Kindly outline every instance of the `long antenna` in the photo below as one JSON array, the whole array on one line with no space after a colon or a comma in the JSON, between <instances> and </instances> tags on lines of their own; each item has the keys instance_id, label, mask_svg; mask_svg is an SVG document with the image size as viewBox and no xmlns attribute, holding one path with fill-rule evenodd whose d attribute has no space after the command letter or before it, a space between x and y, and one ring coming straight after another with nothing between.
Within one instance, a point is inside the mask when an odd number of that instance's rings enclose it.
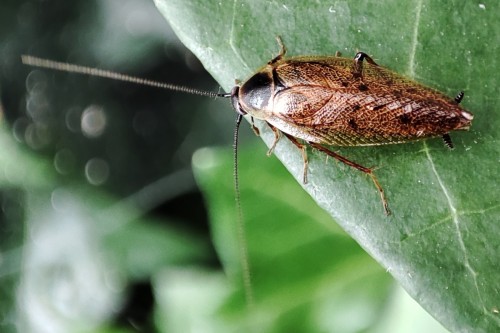
<instances>
[{"instance_id":1,"label":"long antenna","mask_svg":"<svg viewBox=\"0 0 500 333\"><path fill-rule=\"evenodd\" d=\"M195 89L188 87L156 81L140 78L106 70L50 60L28 55L22 55L21 57L23 64L43 68L86 75L101 77L117 80L169 90L214 98L219 97L227 98L231 97L231 93L217 93ZM242 276L246 302L248 307L253 306L253 294L249 260L241 202L240 195L238 171L238 145L239 127L243 117L242 114L238 113L234 133L234 140L233 144L234 152L234 179L235 195L237 214L237 235L240 246L240 256L242 268Z\"/></svg>"},{"instance_id":2,"label":"long antenna","mask_svg":"<svg viewBox=\"0 0 500 333\"><path fill-rule=\"evenodd\" d=\"M23 64L31 66L81 74L106 78L150 86L163 89L198 95L210 97L214 98L219 97L229 98L232 95L223 93L217 93L195 89L188 87L140 78L106 70L61 62L46 59L28 55L22 55L21 57Z\"/></svg>"},{"instance_id":3,"label":"long antenna","mask_svg":"<svg viewBox=\"0 0 500 333\"><path fill-rule=\"evenodd\" d=\"M237 232L238 242L240 246L240 260L242 267L242 276L246 302L248 307L253 307L253 293L251 277L251 270L249 260L248 249L246 239L244 222L241 204L238 171L238 147L239 127L243 117L239 112L237 115L234 133L233 150L234 162L233 166L235 195L237 214Z\"/></svg>"}]
</instances>

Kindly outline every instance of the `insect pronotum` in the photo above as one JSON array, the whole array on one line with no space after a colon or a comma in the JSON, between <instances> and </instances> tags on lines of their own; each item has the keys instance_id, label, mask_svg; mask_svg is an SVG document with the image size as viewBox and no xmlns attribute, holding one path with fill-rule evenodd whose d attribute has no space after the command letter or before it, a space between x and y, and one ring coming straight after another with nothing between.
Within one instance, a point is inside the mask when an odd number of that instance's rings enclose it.
<instances>
[{"instance_id":1,"label":"insect pronotum","mask_svg":"<svg viewBox=\"0 0 500 333\"><path fill-rule=\"evenodd\" d=\"M280 53L246 81L234 87L230 93L220 94L138 78L107 71L27 56L22 57L23 64L110 78L204 96L230 98L237 115L236 129L244 115L265 121L274 132L275 139L268 153L271 154L282 134L301 150L304 163L302 182L307 183L307 168L308 162L306 149L308 145L370 176L380 196L385 213L390 214L386 197L381 185L373 171L334 152L325 146L360 146L402 143L432 137L442 137L448 148L454 148L448 132L455 130L467 130L474 116L459 106L464 95L461 91L453 100L433 89L424 86L378 65L371 57L359 51L353 59L336 56L302 56L285 58L286 49L279 37Z\"/></svg>"}]
</instances>

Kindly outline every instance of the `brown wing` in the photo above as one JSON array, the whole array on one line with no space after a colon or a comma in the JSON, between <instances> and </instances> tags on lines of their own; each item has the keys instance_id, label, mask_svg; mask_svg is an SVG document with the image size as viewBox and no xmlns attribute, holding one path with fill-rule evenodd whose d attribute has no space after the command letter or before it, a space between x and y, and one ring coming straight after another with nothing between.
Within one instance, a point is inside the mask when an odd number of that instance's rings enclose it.
<instances>
[{"instance_id":1,"label":"brown wing","mask_svg":"<svg viewBox=\"0 0 500 333\"><path fill-rule=\"evenodd\" d=\"M377 66L369 65L363 73L363 80L355 79L352 74L351 67L347 66L344 58L331 58L330 62L288 62L276 68L277 76L284 88L275 93L274 99L273 112L266 120L273 125L283 131L299 138L324 144L343 146L364 145L376 145L403 142L446 133L456 127L461 109L444 95ZM343 63L337 63L334 59L341 59Z\"/></svg>"}]
</instances>

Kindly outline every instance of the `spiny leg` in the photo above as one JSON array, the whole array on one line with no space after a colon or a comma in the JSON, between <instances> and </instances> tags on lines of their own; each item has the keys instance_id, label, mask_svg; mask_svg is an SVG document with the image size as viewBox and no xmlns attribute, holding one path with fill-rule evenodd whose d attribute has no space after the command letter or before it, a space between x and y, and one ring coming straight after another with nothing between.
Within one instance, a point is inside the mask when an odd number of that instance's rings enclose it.
<instances>
[{"instance_id":1,"label":"spiny leg","mask_svg":"<svg viewBox=\"0 0 500 333\"><path fill-rule=\"evenodd\" d=\"M365 60L369 63L373 65L378 66L372 58L365 53L363 52L359 52L355 55L354 60L354 65L353 74L355 78L359 78L362 79L363 65L363 60Z\"/></svg>"},{"instance_id":2,"label":"spiny leg","mask_svg":"<svg viewBox=\"0 0 500 333\"><path fill-rule=\"evenodd\" d=\"M450 149L454 149L454 146L450 136L448 133L444 133L446 134L442 135L442 138L446 146ZM462 91L460 91L454 99L454 101L458 104L461 102L464 96L464 92Z\"/></svg>"},{"instance_id":3,"label":"spiny leg","mask_svg":"<svg viewBox=\"0 0 500 333\"><path fill-rule=\"evenodd\" d=\"M269 123L267 123L274 133L275 137L275 139L271 147L268 151L267 155L270 156L273 152L282 134L283 134L297 147L301 150L302 155L304 163L303 170L303 183L306 185L307 181L308 161L306 147L307 149L307 146L301 143L294 137L286 133L282 132L278 129Z\"/></svg>"},{"instance_id":4,"label":"spiny leg","mask_svg":"<svg viewBox=\"0 0 500 333\"><path fill-rule=\"evenodd\" d=\"M454 146L450 136L448 133L444 133L446 134L442 135L442 138L446 146L450 149L454 149Z\"/></svg>"},{"instance_id":5,"label":"spiny leg","mask_svg":"<svg viewBox=\"0 0 500 333\"><path fill-rule=\"evenodd\" d=\"M459 104L462 100L464 96L464 92L462 91L460 91L455 98L456 99L454 99L457 104Z\"/></svg>"},{"instance_id":6,"label":"spiny leg","mask_svg":"<svg viewBox=\"0 0 500 333\"><path fill-rule=\"evenodd\" d=\"M357 169L369 175L371 178L380 195L383 207L386 215L390 215L390 211L388 205L383 189L378 180L371 169L360 165L326 148L319 144L312 142L308 142L312 147L342 162L347 165Z\"/></svg>"},{"instance_id":7,"label":"spiny leg","mask_svg":"<svg viewBox=\"0 0 500 333\"><path fill-rule=\"evenodd\" d=\"M260 132L258 128L257 128L254 123L254 119L255 118L251 117L251 125L252 129L255 134L255 135L260 136Z\"/></svg>"},{"instance_id":8,"label":"spiny leg","mask_svg":"<svg viewBox=\"0 0 500 333\"><path fill-rule=\"evenodd\" d=\"M267 153L267 156L270 156L273 152L277 144L281 137L281 131L269 123L267 123L273 132L275 137L273 143L269 149Z\"/></svg>"},{"instance_id":9,"label":"spiny leg","mask_svg":"<svg viewBox=\"0 0 500 333\"><path fill-rule=\"evenodd\" d=\"M306 145L301 143L294 137L286 133L283 133L295 146L301 150L303 161L304 162L303 167L303 183L307 185L308 180L307 178L308 168L308 164L307 147Z\"/></svg>"},{"instance_id":10,"label":"spiny leg","mask_svg":"<svg viewBox=\"0 0 500 333\"><path fill-rule=\"evenodd\" d=\"M373 65L378 66L378 64L367 54L363 52L358 52L355 56L354 60L356 61L354 62L360 63L364 60L365 60L369 63Z\"/></svg>"}]
</instances>

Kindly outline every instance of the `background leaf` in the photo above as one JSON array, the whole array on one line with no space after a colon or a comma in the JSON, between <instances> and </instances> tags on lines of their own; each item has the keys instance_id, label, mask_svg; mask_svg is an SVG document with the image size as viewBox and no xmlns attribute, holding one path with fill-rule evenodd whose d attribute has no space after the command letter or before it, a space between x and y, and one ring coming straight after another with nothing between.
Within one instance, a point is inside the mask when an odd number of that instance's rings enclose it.
<instances>
[{"instance_id":1,"label":"background leaf","mask_svg":"<svg viewBox=\"0 0 500 333\"><path fill-rule=\"evenodd\" d=\"M231 177L233 163L230 149L205 148L195 153L193 163L196 176L205 194L213 223L212 234L229 280L237 286L229 297L221 293L216 298L213 291L221 288L212 284L212 279L190 281L186 273L182 274L182 281L173 274L166 274L157 280L156 289L161 291L158 296L162 305L159 311L170 328L164 331L185 330L188 315L199 320L203 317L205 331L226 332L254 331L261 332L322 332L326 331L345 332L420 332L424 330L435 333L447 331L401 289L394 286L389 275L345 233L331 219L300 187L277 159L265 157L263 145L240 146L240 174L244 220L246 227L255 304L249 307L245 304L241 282L241 260L234 201L234 189ZM199 304L221 302L224 296L226 302L200 308ZM179 284L188 292L180 292L174 287ZM186 302L197 306L186 306ZM207 312L211 314L207 320Z\"/></svg>"},{"instance_id":2,"label":"background leaf","mask_svg":"<svg viewBox=\"0 0 500 333\"><path fill-rule=\"evenodd\" d=\"M316 152L310 152L310 183L303 187L356 241L387 269L418 302L450 330L460 332L488 332L497 330L500 325L499 309L500 289L497 277L500 252L498 248L500 197L497 185L499 156L498 75L498 46L497 37L500 33L497 15L500 9L497 3L454 2L447 5L420 1L402 3L397 1L335 2L318 1L313 3L262 1L224 1L220 2L156 0L156 4L181 40L192 50L218 82L228 91L236 79L243 80L278 53L275 36L281 35L291 55L318 54L332 54L339 50L346 55L362 50L373 55L380 64L419 80L452 96L462 88L467 92L463 105L476 115L471 132L452 134L457 149L448 152L438 140L386 147L338 149L340 153L363 165L378 166L377 175L385 189L393 215L389 218L385 217L371 181L355 170L328 160ZM300 153L284 140L276 148L276 154L294 177L300 180L302 167ZM261 125L264 140L269 146L273 135ZM227 240L219 240L216 245L221 249ZM221 250L222 257L230 255Z\"/></svg>"},{"instance_id":3,"label":"background leaf","mask_svg":"<svg viewBox=\"0 0 500 333\"><path fill-rule=\"evenodd\" d=\"M357 331L373 327L385 309L386 296L391 286L389 275L378 265L348 236L335 224L331 223L330 219L299 186L276 159L266 157L262 146L253 145L244 147L240 155L243 213L247 231L246 235L249 246L249 258L254 289L255 307L247 309L243 295L243 288L239 287L221 310L229 318L227 327L246 327L245 331L253 330L263 332L278 331L293 327L294 332L320 332L322 327L333 327L343 332ZM229 149L212 149L199 150L194 156L195 171L201 187L205 193L213 223L212 234L227 274L239 285L241 261L234 202L234 186L231 178L232 160ZM347 313L363 313L362 320L353 320ZM263 168L254 168L256 164Z\"/></svg>"}]
</instances>

